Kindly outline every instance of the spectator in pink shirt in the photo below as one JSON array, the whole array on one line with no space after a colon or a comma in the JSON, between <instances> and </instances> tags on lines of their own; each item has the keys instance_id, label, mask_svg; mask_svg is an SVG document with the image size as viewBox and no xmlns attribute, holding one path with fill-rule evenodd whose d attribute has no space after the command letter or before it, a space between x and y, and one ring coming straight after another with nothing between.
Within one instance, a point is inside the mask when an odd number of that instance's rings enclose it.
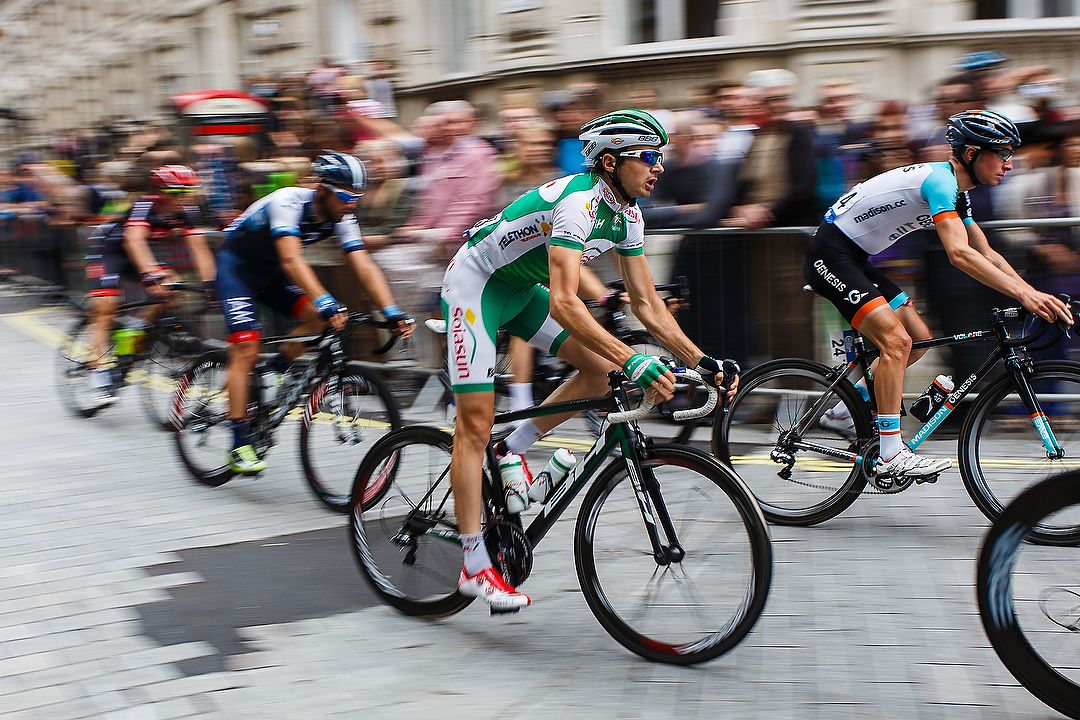
<instances>
[{"instance_id":1,"label":"spectator in pink shirt","mask_svg":"<svg viewBox=\"0 0 1080 720\"><path fill-rule=\"evenodd\" d=\"M476 111L466 100L438 102L424 114L436 116L427 130L427 142L420 158L420 177L421 187L416 211L401 233L429 246L435 258L447 263L463 242L462 233L496 209L492 201L500 182L496 150L490 143L475 135Z\"/></svg>"}]
</instances>

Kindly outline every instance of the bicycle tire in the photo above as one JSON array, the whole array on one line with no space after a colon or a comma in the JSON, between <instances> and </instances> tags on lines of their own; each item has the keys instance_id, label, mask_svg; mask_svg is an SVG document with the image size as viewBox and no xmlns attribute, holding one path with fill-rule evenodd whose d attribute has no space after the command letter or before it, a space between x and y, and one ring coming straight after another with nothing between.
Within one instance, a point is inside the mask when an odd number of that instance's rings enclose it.
<instances>
[{"instance_id":1,"label":"bicycle tire","mask_svg":"<svg viewBox=\"0 0 1080 720\"><path fill-rule=\"evenodd\" d=\"M357 467L370 448L388 432L402 427L400 409L394 396L382 375L357 363L348 363L338 377L325 377L309 396L302 417L299 437L301 462L306 480L317 498L329 509L342 513L349 513L351 490ZM369 486L365 503L375 501L388 489L385 484L380 487Z\"/></svg>"},{"instance_id":2,"label":"bicycle tire","mask_svg":"<svg viewBox=\"0 0 1080 720\"><path fill-rule=\"evenodd\" d=\"M1066 452L1063 458L1050 460L1030 416L1015 392L1010 378L1006 376L982 391L965 419L958 443L960 473L968 493L978 508L993 522L1020 492L1047 477L1080 468L1080 394L1080 364L1063 361L1035 362L1027 381L1037 397L1058 442ZM1074 545L1080 542L1080 523L1065 525L1036 527L1030 532L1031 541L1048 544Z\"/></svg>"},{"instance_id":3,"label":"bicycle tire","mask_svg":"<svg viewBox=\"0 0 1080 720\"><path fill-rule=\"evenodd\" d=\"M236 474L225 463L225 455L232 446L232 433L227 424L228 410L228 394L225 384L227 357L224 350L214 350L199 356L191 362L181 375L173 400L172 417L176 446L182 462L191 475L200 483L213 487L222 486Z\"/></svg>"},{"instance_id":4,"label":"bicycle tire","mask_svg":"<svg viewBox=\"0 0 1080 720\"><path fill-rule=\"evenodd\" d=\"M713 424L712 447L715 457L735 469L752 492L769 522L783 525L806 526L820 523L839 515L858 498L868 481L860 460L847 461L808 451L793 451L790 479L780 474L786 466L772 458L782 433L791 429L801 410L834 382L832 370L820 363L795 357L765 362L742 374L737 395L724 412L718 412ZM868 450L874 438L869 407L855 388L846 378L835 386L836 401L830 400L823 406L826 411L842 400L851 412L855 437L847 438L818 426L817 422L804 438L832 448L860 456Z\"/></svg>"},{"instance_id":5,"label":"bicycle tire","mask_svg":"<svg viewBox=\"0 0 1080 720\"><path fill-rule=\"evenodd\" d=\"M680 560L662 564L656 560L626 462L610 463L593 484L582 503L575 532L575 557L579 581L585 598L598 621L613 638L629 650L650 660L684 666L710 660L732 649L750 632L764 609L771 581L772 553L767 523L752 495L734 472L705 454L683 446L657 444L640 464L643 475L654 474L684 555ZM671 542L658 518L656 526L663 542Z\"/></svg>"},{"instance_id":6,"label":"bicycle tire","mask_svg":"<svg viewBox=\"0 0 1080 720\"><path fill-rule=\"evenodd\" d=\"M130 373L129 380L138 386L140 398L149 418L161 429L168 431L173 430L172 415L172 403L179 378L189 363L205 349L200 338L182 325L165 329L159 325L149 331L138 359L136 370Z\"/></svg>"},{"instance_id":7,"label":"bicycle tire","mask_svg":"<svg viewBox=\"0 0 1080 720\"><path fill-rule=\"evenodd\" d=\"M57 388L61 401L74 415L84 418L91 418L104 407L93 403L89 386L89 364L96 352L89 337L90 329L88 317L82 316L73 323L65 338L60 342L57 361ZM98 359L100 365L107 367L115 366L116 357L110 340L110 348L103 357Z\"/></svg>"},{"instance_id":8,"label":"bicycle tire","mask_svg":"<svg viewBox=\"0 0 1080 720\"><path fill-rule=\"evenodd\" d=\"M1045 704L1068 717L1080 719L1080 663L1078 659L1080 616L1077 612L1080 592L1080 550L1074 547L1037 545L1026 542L1032 540L1031 532L1054 513L1067 512L1073 517L1080 515L1080 470L1070 472L1050 478L1026 489L1010 503L993 523L983 541L978 559L976 587L980 618L992 647L1009 672L1030 692ZM1048 591L1062 591L1068 602L1062 606L1068 613L1058 617L1055 595Z\"/></svg>"},{"instance_id":9,"label":"bicycle tire","mask_svg":"<svg viewBox=\"0 0 1080 720\"><path fill-rule=\"evenodd\" d=\"M351 545L361 574L380 599L406 615L424 618L444 617L460 611L473 600L458 593L458 578L462 565L462 553L450 489L449 470L452 436L435 428L416 426L392 431L377 442L365 457L356 473L349 513ZM386 484L377 501L366 504L360 502L371 484ZM413 519L408 529L404 523L411 514Z\"/></svg>"}]
</instances>

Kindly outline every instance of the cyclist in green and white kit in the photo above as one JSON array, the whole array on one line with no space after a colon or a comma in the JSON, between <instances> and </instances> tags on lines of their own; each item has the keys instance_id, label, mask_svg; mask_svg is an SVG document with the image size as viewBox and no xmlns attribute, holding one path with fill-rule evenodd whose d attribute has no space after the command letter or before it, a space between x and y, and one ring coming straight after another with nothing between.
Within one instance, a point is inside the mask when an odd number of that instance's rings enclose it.
<instances>
[{"instance_id":1,"label":"cyclist in green and white kit","mask_svg":"<svg viewBox=\"0 0 1080 720\"><path fill-rule=\"evenodd\" d=\"M682 332L656 291L644 250L644 223L635 199L648 196L663 169L661 148L668 140L658 121L644 111L627 108L596 118L582 127L583 154L593 164L590 172L556 179L522 196L494 217L480 222L465 233L468 240L448 266L442 288L442 304L448 327L448 359L457 412L450 476L464 551L464 566L458 582L462 594L482 598L496 610L514 610L531 603L528 597L512 588L492 565L481 536L481 478L483 459L494 418L493 382L497 330L502 327L536 347L571 363L580 372L545 400L549 403L604 395L608 390L606 373L620 368L657 403L672 398L675 379L657 358L636 353L599 325L578 296L580 267L614 247L635 315L664 346L718 384L724 381L718 361L703 354ZM497 448L501 468L521 465L527 483L532 481L520 457L543 434L573 415L565 414L523 421ZM729 392L734 393L738 381L733 379Z\"/></svg>"}]
</instances>

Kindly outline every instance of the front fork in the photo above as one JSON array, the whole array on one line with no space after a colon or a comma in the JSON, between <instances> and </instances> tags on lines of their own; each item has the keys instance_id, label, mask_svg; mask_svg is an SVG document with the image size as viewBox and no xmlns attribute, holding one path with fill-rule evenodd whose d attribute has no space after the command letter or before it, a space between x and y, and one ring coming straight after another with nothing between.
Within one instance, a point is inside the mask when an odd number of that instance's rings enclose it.
<instances>
[{"instance_id":1,"label":"front fork","mask_svg":"<svg viewBox=\"0 0 1080 720\"><path fill-rule=\"evenodd\" d=\"M1065 451L1059 445L1036 395L1031 389L1026 369L1030 371L1030 361L1021 358L1014 353L1005 359L1005 368L1039 435L1049 459L1058 460L1065 456Z\"/></svg>"},{"instance_id":2,"label":"front fork","mask_svg":"<svg viewBox=\"0 0 1080 720\"><path fill-rule=\"evenodd\" d=\"M685 552L678 539L676 531L662 496L659 482L652 468L642 465L641 459L649 456L650 452L647 442L634 423L622 425L620 443L629 478L653 549L653 558L659 566L667 566L673 562L678 563L683 559ZM657 527L658 520L668 541L664 542Z\"/></svg>"}]
</instances>

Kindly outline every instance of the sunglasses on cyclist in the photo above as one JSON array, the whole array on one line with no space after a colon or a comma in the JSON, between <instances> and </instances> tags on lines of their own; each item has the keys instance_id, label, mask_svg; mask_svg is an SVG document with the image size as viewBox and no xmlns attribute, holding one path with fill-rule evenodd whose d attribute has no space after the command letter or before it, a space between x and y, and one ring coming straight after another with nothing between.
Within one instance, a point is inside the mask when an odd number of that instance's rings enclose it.
<instances>
[{"instance_id":1,"label":"sunglasses on cyclist","mask_svg":"<svg viewBox=\"0 0 1080 720\"><path fill-rule=\"evenodd\" d=\"M994 149L988 148L981 148L981 149L994 154L997 155L1002 163L1007 162L1014 156L1014 150L1010 148L998 148Z\"/></svg>"},{"instance_id":2,"label":"sunglasses on cyclist","mask_svg":"<svg viewBox=\"0 0 1080 720\"><path fill-rule=\"evenodd\" d=\"M335 197L340 201L347 204L357 202L362 195L362 193L356 193L344 190L330 185L326 185L327 188L332 191Z\"/></svg>"},{"instance_id":3,"label":"sunglasses on cyclist","mask_svg":"<svg viewBox=\"0 0 1080 720\"><path fill-rule=\"evenodd\" d=\"M657 166L663 162L663 153L658 150L636 150L634 151L625 151L619 154L623 157L634 157L641 160L651 167Z\"/></svg>"}]
</instances>

